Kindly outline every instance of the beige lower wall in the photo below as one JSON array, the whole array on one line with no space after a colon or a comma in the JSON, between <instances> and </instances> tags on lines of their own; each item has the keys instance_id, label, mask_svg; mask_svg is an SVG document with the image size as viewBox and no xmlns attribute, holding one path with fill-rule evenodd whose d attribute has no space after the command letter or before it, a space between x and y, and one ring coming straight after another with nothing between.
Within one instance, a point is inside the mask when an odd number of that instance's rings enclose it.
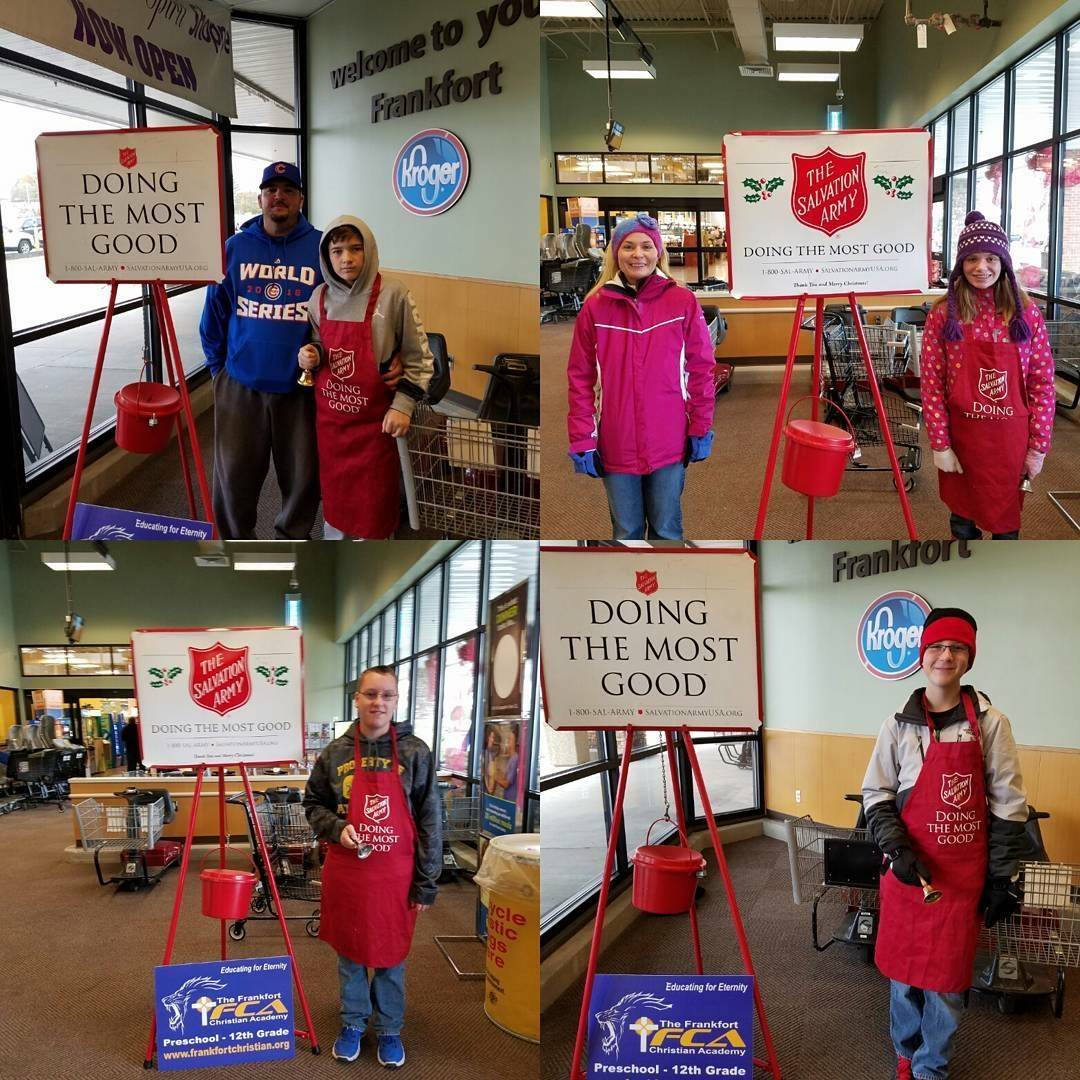
<instances>
[{"instance_id":1,"label":"beige lower wall","mask_svg":"<svg viewBox=\"0 0 1080 1080\"><path fill-rule=\"evenodd\" d=\"M794 816L809 815L821 823L842 826L853 825L858 815L858 805L844 800L844 793L858 793L875 742L873 737L765 729L765 809ZM1049 812L1051 817L1041 825L1047 852L1054 862L1080 862L1080 750L1025 747L1020 748L1021 764L1029 802L1041 811ZM796 789L801 797L796 803Z\"/></svg>"},{"instance_id":2,"label":"beige lower wall","mask_svg":"<svg viewBox=\"0 0 1080 1080\"><path fill-rule=\"evenodd\" d=\"M474 364L490 364L496 354L505 353L539 354L539 287L476 279L416 273L389 269L385 273L407 283L426 331L442 333L446 337L448 351L454 358L451 389L474 398L482 398L489 376L472 370Z\"/></svg>"}]
</instances>

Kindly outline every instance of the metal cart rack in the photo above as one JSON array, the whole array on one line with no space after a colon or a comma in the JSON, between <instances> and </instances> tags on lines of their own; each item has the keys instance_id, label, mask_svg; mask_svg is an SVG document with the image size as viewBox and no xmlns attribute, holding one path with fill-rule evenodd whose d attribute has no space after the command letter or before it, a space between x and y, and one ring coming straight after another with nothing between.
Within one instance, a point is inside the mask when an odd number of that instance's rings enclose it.
<instances>
[{"instance_id":1,"label":"metal cart rack","mask_svg":"<svg viewBox=\"0 0 1080 1080\"><path fill-rule=\"evenodd\" d=\"M93 849L95 869L100 885L118 884L127 889L134 889L155 884L161 879L166 867L151 873L145 853L156 844L161 835L164 819L164 799L160 798L152 802L122 806L107 806L90 797L75 807L84 849ZM104 849L119 852L120 862L120 875L104 878L99 858Z\"/></svg>"},{"instance_id":2,"label":"metal cart rack","mask_svg":"<svg viewBox=\"0 0 1080 1080\"><path fill-rule=\"evenodd\" d=\"M837 941L866 949L867 962L872 962L878 922L878 882L883 856L865 828L839 828L816 823L808 816L785 822L793 895L796 905L812 901L811 932L815 949L822 952Z\"/></svg>"},{"instance_id":3,"label":"metal cart rack","mask_svg":"<svg viewBox=\"0 0 1080 1080\"><path fill-rule=\"evenodd\" d=\"M443 855L443 863L444 871L465 872L452 848L453 842L476 843L479 831L481 798L479 794L473 795L466 794L466 789L447 784L441 784Z\"/></svg>"},{"instance_id":4,"label":"metal cart rack","mask_svg":"<svg viewBox=\"0 0 1080 1080\"><path fill-rule=\"evenodd\" d=\"M1050 996L1054 1017L1060 1018L1063 1012L1066 968L1080 966L1080 864L1025 862L1021 864L1020 880L1024 895L1021 912L981 933L976 962L976 976L973 987L977 992L996 994L998 1007L1004 1013L1013 1012L1019 999L1032 996Z\"/></svg>"},{"instance_id":5,"label":"metal cart rack","mask_svg":"<svg viewBox=\"0 0 1080 1080\"><path fill-rule=\"evenodd\" d=\"M250 920L277 920L269 877L273 876L281 900L306 901L317 904L321 899L321 879L322 853L319 842L308 823L300 802L278 802L261 792L255 792L256 808L266 845L269 866L260 857L251 809L244 792L231 796L225 801L243 806L258 878L250 905L252 914L229 925L228 934L234 940L243 940L246 935L246 922ZM284 919L305 920L305 929L310 937L318 937L320 908L304 914L283 914Z\"/></svg>"},{"instance_id":6,"label":"metal cart rack","mask_svg":"<svg viewBox=\"0 0 1080 1080\"><path fill-rule=\"evenodd\" d=\"M900 470L905 474L904 487L908 492L914 489L922 455L919 437L921 422L921 404L906 392L911 354L911 334L891 326L864 325L863 329L874 370L881 388L888 430L883 432L877 415L856 329L835 316L826 316L823 327L824 362L822 366L820 394L825 399L824 422L845 426L841 411L853 427L859 451L885 445L886 436L890 437L896 449ZM861 471L891 471L888 461L870 465L858 455L849 468Z\"/></svg>"},{"instance_id":7,"label":"metal cart rack","mask_svg":"<svg viewBox=\"0 0 1080 1080\"><path fill-rule=\"evenodd\" d=\"M430 528L447 537L539 539L540 513L539 431L536 427L501 421L486 421L446 416L423 402L416 405L408 434L398 440L411 529Z\"/></svg>"},{"instance_id":8,"label":"metal cart rack","mask_svg":"<svg viewBox=\"0 0 1080 1080\"><path fill-rule=\"evenodd\" d=\"M1056 405L1059 410L1075 410L1080 404L1080 321L1047 321L1046 327L1052 355L1055 363L1055 381L1057 389L1057 398Z\"/></svg>"}]
</instances>

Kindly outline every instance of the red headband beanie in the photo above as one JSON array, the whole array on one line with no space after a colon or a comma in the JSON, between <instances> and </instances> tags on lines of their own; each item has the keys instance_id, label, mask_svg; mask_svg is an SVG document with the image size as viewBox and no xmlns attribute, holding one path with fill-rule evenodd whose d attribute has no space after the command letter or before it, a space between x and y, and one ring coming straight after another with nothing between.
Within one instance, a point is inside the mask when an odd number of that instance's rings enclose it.
<instances>
[{"instance_id":1,"label":"red headband beanie","mask_svg":"<svg viewBox=\"0 0 1080 1080\"><path fill-rule=\"evenodd\" d=\"M969 650L968 671L973 667L976 653L976 641L977 625L975 619L967 612L958 608L935 608L927 615L922 632L920 647L920 666L928 646L943 641L953 641L967 645Z\"/></svg>"}]
</instances>

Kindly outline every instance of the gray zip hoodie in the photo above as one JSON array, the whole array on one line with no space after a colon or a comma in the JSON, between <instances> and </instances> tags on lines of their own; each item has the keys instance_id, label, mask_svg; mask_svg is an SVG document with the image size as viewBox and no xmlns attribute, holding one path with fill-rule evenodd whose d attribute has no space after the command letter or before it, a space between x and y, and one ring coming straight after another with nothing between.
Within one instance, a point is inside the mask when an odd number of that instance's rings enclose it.
<instances>
[{"instance_id":1,"label":"gray zip hoodie","mask_svg":"<svg viewBox=\"0 0 1080 1080\"><path fill-rule=\"evenodd\" d=\"M360 323L364 321L372 285L379 270L379 259L376 241L368 225L356 216L342 215L331 221L321 237L320 261L324 282L314 289L307 307L308 318L312 328L312 341L319 349L321 363L326 361L320 335L320 300L324 293L327 318ZM372 340L376 363L383 365L396 353L400 353L405 374L396 389L391 407L409 416L413 413L416 401L422 398L433 375L433 359L422 323L411 296L404 284L383 275L379 297L372 318ZM365 261L361 274L350 286L334 273L329 258L329 238L334 229L343 225L351 225L363 237Z\"/></svg>"}]
</instances>

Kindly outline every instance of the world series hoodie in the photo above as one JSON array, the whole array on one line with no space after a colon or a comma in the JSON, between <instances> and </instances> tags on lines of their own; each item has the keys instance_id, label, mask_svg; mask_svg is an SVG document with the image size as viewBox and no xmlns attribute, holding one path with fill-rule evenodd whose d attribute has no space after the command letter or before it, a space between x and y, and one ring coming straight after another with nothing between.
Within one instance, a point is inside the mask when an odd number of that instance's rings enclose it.
<instances>
[{"instance_id":1,"label":"world series hoodie","mask_svg":"<svg viewBox=\"0 0 1080 1080\"><path fill-rule=\"evenodd\" d=\"M209 286L199 330L208 368L215 376L224 366L230 377L253 390L285 394L297 389L299 349L308 342L307 303L314 287L322 281L319 257L320 233L301 215L297 226L284 237L271 237L263 228L261 216L250 219L226 243L226 275L221 284Z\"/></svg>"},{"instance_id":2,"label":"world series hoodie","mask_svg":"<svg viewBox=\"0 0 1080 1080\"><path fill-rule=\"evenodd\" d=\"M324 283L313 291L308 307L313 343L319 347L321 363L326 361L319 333L320 311L320 294L325 292L326 318L340 321L360 323L364 321L373 283L379 271L379 259L376 241L368 225L360 219L349 215L342 215L332 220L323 234L319 256ZM399 352L403 368L403 376L396 388L391 407L411 417L417 400L421 399L432 377L434 361L419 315L407 287L403 283L383 275L375 309L372 314L372 345L376 362L381 366ZM329 235L341 225L350 225L360 233L364 244L364 264L360 274L350 287L334 273L329 258Z\"/></svg>"}]
</instances>

